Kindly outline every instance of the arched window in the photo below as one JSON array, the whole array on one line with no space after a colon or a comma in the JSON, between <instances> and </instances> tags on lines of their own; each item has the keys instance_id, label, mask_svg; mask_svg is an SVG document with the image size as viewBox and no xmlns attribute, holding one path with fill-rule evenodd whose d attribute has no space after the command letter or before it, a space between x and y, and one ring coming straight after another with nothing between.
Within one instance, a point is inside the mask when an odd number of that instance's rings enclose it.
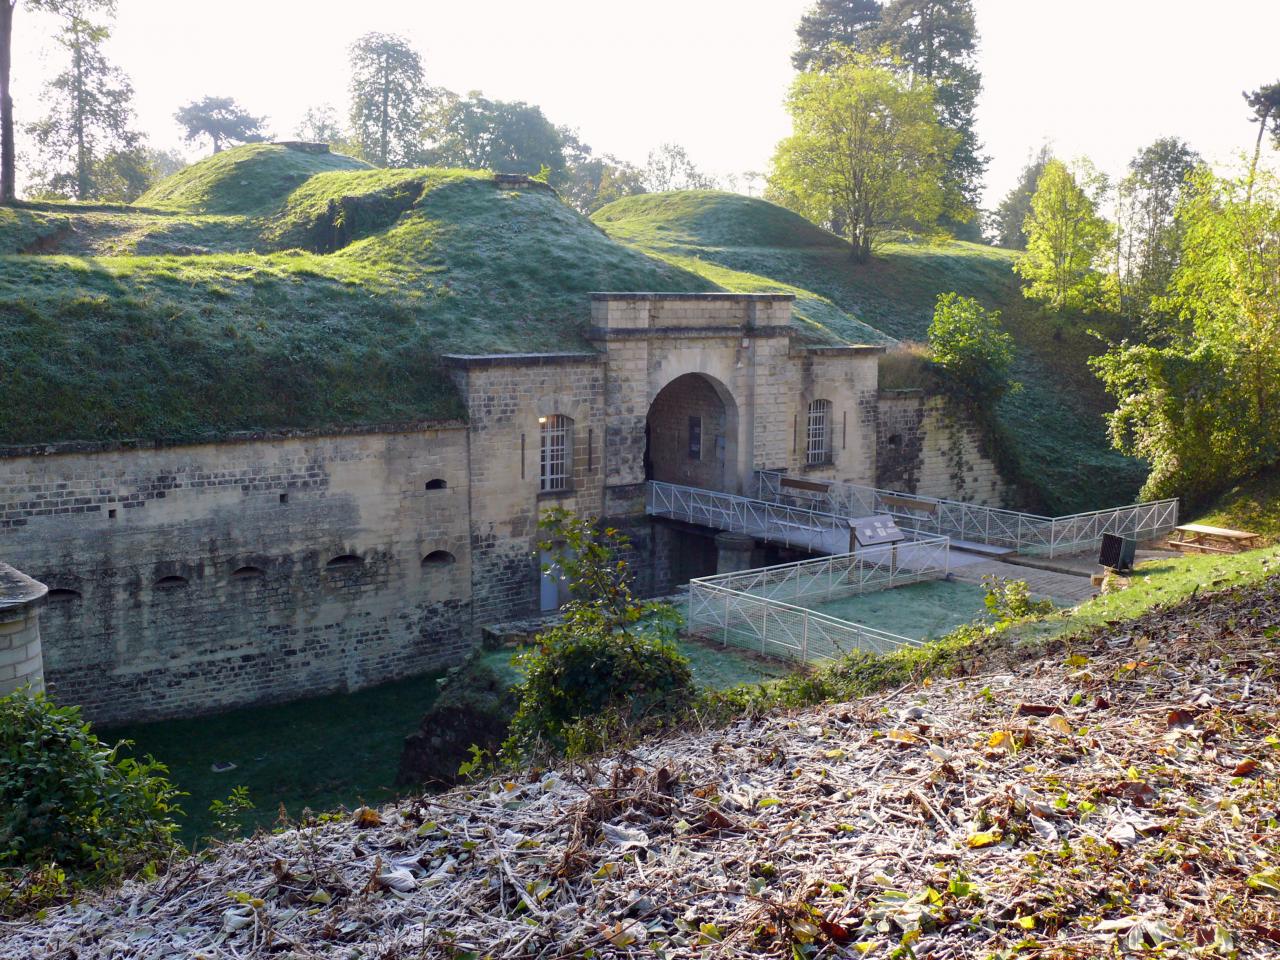
<instances>
[{"instance_id":1,"label":"arched window","mask_svg":"<svg viewBox=\"0 0 1280 960\"><path fill-rule=\"evenodd\" d=\"M356 555L346 554L333 557L327 563L325 568L330 569L349 568L359 566L363 564L363 559Z\"/></svg>"},{"instance_id":2,"label":"arched window","mask_svg":"<svg viewBox=\"0 0 1280 960\"><path fill-rule=\"evenodd\" d=\"M46 595L48 602L52 604L61 603L65 603L77 600L81 598L81 594L76 590L67 588L51 588Z\"/></svg>"},{"instance_id":3,"label":"arched window","mask_svg":"<svg viewBox=\"0 0 1280 960\"><path fill-rule=\"evenodd\" d=\"M164 590L185 588L188 584L187 578L179 575L168 575L160 578L154 583L155 588Z\"/></svg>"},{"instance_id":4,"label":"arched window","mask_svg":"<svg viewBox=\"0 0 1280 960\"><path fill-rule=\"evenodd\" d=\"M562 415L553 415L539 418L540 428L540 491L546 492L569 490L572 473L572 419Z\"/></svg>"},{"instance_id":5,"label":"arched window","mask_svg":"<svg viewBox=\"0 0 1280 960\"><path fill-rule=\"evenodd\" d=\"M428 491L447 489L447 481L441 478L435 478L425 483L425 490Z\"/></svg>"},{"instance_id":6,"label":"arched window","mask_svg":"<svg viewBox=\"0 0 1280 960\"><path fill-rule=\"evenodd\" d=\"M446 551L440 550L436 550L428 554L422 559L421 563L423 567L449 565L455 563L456 559L454 555Z\"/></svg>"},{"instance_id":7,"label":"arched window","mask_svg":"<svg viewBox=\"0 0 1280 960\"><path fill-rule=\"evenodd\" d=\"M231 575L234 580L242 580L255 579L264 576L264 572L261 568L251 565L245 565L234 570Z\"/></svg>"},{"instance_id":8,"label":"arched window","mask_svg":"<svg viewBox=\"0 0 1280 960\"><path fill-rule=\"evenodd\" d=\"M832 405L830 401L818 399L811 402L808 408L806 453L806 463L810 465L825 464L832 462L831 427L831 419Z\"/></svg>"}]
</instances>

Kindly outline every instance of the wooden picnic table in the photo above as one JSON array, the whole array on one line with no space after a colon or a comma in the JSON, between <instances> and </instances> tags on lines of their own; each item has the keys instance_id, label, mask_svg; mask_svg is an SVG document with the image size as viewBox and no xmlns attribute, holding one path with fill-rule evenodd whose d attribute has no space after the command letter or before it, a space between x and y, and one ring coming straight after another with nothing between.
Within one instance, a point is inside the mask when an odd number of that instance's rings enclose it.
<instances>
[{"instance_id":1,"label":"wooden picnic table","mask_svg":"<svg viewBox=\"0 0 1280 960\"><path fill-rule=\"evenodd\" d=\"M1260 536L1254 533L1199 524L1187 524L1176 527L1168 542L1169 547L1181 551L1231 553L1236 553L1260 546Z\"/></svg>"}]
</instances>

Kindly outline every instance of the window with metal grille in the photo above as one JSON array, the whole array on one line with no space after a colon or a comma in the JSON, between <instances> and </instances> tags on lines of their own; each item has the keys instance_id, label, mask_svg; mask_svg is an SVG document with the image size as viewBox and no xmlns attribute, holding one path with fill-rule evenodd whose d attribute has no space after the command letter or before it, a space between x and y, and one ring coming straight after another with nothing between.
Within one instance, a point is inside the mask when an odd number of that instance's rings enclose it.
<instances>
[{"instance_id":1,"label":"window with metal grille","mask_svg":"<svg viewBox=\"0 0 1280 960\"><path fill-rule=\"evenodd\" d=\"M569 489L571 468L572 420L559 414L540 419L541 431L540 460L540 491L560 491Z\"/></svg>"},{"instance_id":2,"label":"window with metal grille","mask_svg":"<svg viewBox=\"0 0 1280 960\"><path fill-rule=\"evenodd\" d=\"M831 462L831 419L832 403L827 400L815 400L809 404L807 427L806 462L811 465Z\"/></svg>"}]
</instances>

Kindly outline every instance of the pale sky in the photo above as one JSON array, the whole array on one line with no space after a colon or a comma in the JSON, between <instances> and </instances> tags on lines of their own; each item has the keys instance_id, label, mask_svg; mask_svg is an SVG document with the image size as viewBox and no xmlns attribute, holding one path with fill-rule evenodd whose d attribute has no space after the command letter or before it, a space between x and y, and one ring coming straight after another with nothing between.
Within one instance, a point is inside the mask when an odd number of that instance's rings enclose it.
<instances>
[{"instance_id":1,"label":"pale sky","mask_svg":"<svg viewBox=\"0 0 1280 960\"><path fill-rule=\"evenodd\" d=\"M766 169L775 144L790 129L783 102L789 82L795 24L811 0L653 0L627 4L605 0L550 0L539 5L499 0L361 0L355 3L330 0L121 0L109 53L135 84L137 125L158 146L182 148L194 160L200 151L183 145L172 115L179 105L205 95L231 95L252 112L267 115L272 133L289 138L307 106L328 103L345 112L346 46L360 34L375 30L405 35L424 56L429 83L539 104L553 123L574 126L594 149L642 164L651 148L665 140L683 144L699 165L721 175ZM979 104L978 132L991 159L987 180L987 206L993 205L1014 182L1029 153L1047 138L1063 158L1088 155L1105 171L1118 174L1134 151L1160 135L1179 134L1212 160L1227 161L1253 141L1240 91L1280 79L1280 0L976 0L984 90ZM42 80L56 70L47 17L27 13L21 0L15 18L13 83L18 125L37 117Z\"/></svg>"}]
</instances>

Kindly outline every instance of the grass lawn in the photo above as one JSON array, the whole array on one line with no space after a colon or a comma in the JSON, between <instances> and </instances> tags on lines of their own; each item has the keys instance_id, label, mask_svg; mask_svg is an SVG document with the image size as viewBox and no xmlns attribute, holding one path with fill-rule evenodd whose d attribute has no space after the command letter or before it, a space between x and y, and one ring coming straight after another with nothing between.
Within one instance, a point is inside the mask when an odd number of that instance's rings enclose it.
<instances>
[{"instance_id":1,"label":"grass lawn","mask_svg":"<svg viewBox=\"0 0 1280 960\"><path fill-rule=\"evenodd\" d=\"M986 612L984 604L986 590L977 585L955 581L936 580L907 585L846 598L823 604L802 604L819 613L919 640L937 639L960 626L981 618Z\"/></svg>"},{"instance_id":2,"label":"grass lawn","mask_svg":"<svg viewBox=\"0 0 1280 960\"><path fill-rule=\"evenodd\" d=\"M104 740L127 739L135 741L134 754L150 754L168 765L172 781L189 794L181 803L186 813L181 837L189 846L209 834L213 826L207 808L213 799L225 799L234 786L246 785L256 808L246 820L246 827L270 827L276 820L281 803L294 819L306 806L317 812L366 803L375 804L390 800L404 737L413 732L438 693L437 673L356 692L232 711L214 716L140 724L98 731ZM234 762L237 768L223 774L211 771L213 763Z\"/></svg>"}]
</instances>

